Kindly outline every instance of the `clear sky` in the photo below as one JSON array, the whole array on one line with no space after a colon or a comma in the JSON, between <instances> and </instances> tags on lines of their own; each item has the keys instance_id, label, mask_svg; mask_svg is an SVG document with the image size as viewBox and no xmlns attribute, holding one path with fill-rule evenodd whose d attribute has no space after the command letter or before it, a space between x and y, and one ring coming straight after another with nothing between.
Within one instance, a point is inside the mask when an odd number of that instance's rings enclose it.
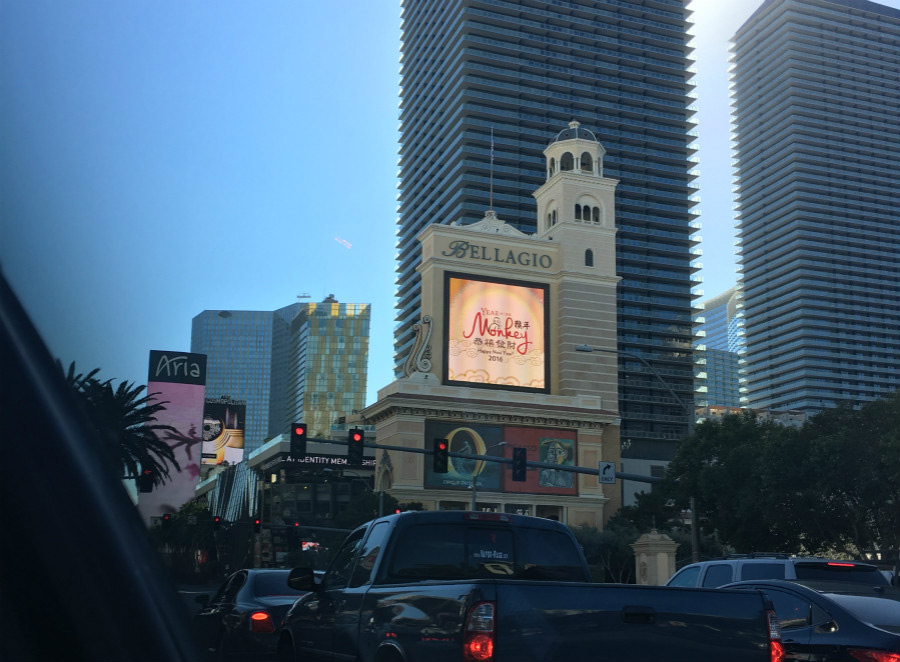
<instances>
[{"instance_id":1,"label":"clear sky","mask_svg":"<svg viewBox=\"0 0 900 662\"><path fill-rule=\"evenodd\" d=\"M341 301L373 304L368 403L392 379L397 180L400 0L263 1L227 0L0 0L0 265L56 357L88 370L99 366L104 377L145 383L149 350L189 350L191 319L204 309L275 310L308 293L314 302L333 294ZM698 96L703 298L714 296L735 284L727 75L729 38L759 4L759 0L694 0ZM882 3L900 8L900 0Z\"/></svg>"}]
</instances>

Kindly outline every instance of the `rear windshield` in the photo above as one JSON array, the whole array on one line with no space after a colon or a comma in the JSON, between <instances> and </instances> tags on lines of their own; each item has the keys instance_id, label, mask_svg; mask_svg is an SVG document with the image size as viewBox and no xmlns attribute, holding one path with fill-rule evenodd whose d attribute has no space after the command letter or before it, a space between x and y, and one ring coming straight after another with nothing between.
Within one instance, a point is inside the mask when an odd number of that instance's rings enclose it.
<instances>
[{"instance_id":1,"label":"rear windshield","mask_svg":"<svg viewBox=\"0 0 900 662\"><path fill-rule=\"evenodd\" d=\"M388 581L451 580L486 578L532 579L566 581L588 581L577 547L570 538L560 532L540 529L492 527L485 526L421 524L410 527L403 531L394 548L392 564L388 571Z\"/></svg>"},{"instance_id":2,"label":"rear windshield","mask_svg":"<svg viewBox=\"0 0 900 662\"><path fill-rule=\"evenodd\" d=\"M830 594L827 596L852 613L855 617L864 622L900 635L900 602L896 598L867 596L861 596L837 594Z\"/></svg>"},{"instance_id":3,"label":"rear windshield","mask_svg":"<svg viewBox=\"0 0 900 662\"><path fill-rule=\"evenodd\" d=\"M259 596L299 595L304 592L293 589L287 585L288 571L282 573L262 573L256 574L253 580L252 590L254 595Z\"/></svg>"},{"instance_id":4,"label":"rear windshield","mask_svg":"<svg viewBox=\"0 0 900 662\"><path fill-rule=\"evenodd\" d=\"M888 585L887 579L876 567L864 565L846 565L838 563L818 562L804 562L795 564L796 579L804 580L846 581L873 585Z\"/></svg>"}]
</instances>

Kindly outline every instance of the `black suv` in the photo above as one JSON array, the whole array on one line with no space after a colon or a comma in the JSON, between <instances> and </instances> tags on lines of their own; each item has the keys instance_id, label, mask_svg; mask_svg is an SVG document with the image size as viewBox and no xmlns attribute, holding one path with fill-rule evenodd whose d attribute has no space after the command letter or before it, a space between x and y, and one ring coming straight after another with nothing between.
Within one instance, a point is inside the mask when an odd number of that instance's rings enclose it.
<instances>
[{"instance_id":1,"label":"black suv","mask_svg":"<svg viewBox=\"0 0 900 662\"><path fill-rule=\"evenodd\" d=\"M797 557L784 554L757 553L744 555L734 555L721 559L700 562L685 566L666 582L666 586L687 587L717 587L731 582L766 579L777 579L807 581L837 581L878 586L888 586L889 582L876 566L865 562L833 560L811 557Z\"/></svg>"}]
</instances>

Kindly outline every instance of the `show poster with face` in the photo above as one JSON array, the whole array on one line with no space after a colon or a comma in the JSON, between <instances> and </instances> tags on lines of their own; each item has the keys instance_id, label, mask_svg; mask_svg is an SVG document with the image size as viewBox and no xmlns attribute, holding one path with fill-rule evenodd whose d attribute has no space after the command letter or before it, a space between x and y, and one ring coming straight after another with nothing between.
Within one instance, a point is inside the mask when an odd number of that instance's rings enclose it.
<instances>
[{"instance_id":1,"label":"show poster with face","mask_svg":"<svg viewBox=\"0 0 900 662\"><path fill-rule=\"evenodd\" d=\"M546 285L508 281L480 279L476 276L447 273L445 279L445 383L546 392L549 372L547 359L548 289Z\"/></svg>"},{"instance_id":2,"label":"show poster with face","mask_svg":"<svg viewBox=\"0 0 900 662\"><path fill-rule=\"evenodd\" d=\"M503 456L503 428L499 426L471 425L428 421L425 426L426 448L432 448L434 439L448 439L450 452L467 453L482 455ZM425 488L471 490L473 476L477 481L477 490L498 491L502 489L502 471L500 463L481 460L449 457L448 465L449 471L445 474L437 474L432 471L431 456L425 456Z\"/></svg>"},{"instance_id":3,"label":"show poster with face","mask_svg":"<svg viewBox=\"0 0 900 662\"><path fill-rule=\"evenodd\" d=\"M195 488L199 480L201 457L201 432L203 420L206 374L206 355L178 352L151 350L146 393L157 403L164 403L165 409L156 414L156 424L172 426L176 431L157 431L157 433L172 449L180 471L170 466L169 477L164 484L155 487L151 493L138 493L138 508L147 523L150 518L176 512L181 506L195 496Z\"/></svg>"},{"instance_id":4,"label":"show poster with face","mask_svg":"<svg viewBox=\"0 0 900 662\"><path fill-rule=\"evenodd\" d=\"M561 466L576 466L576 432L571 430L561 430L513 427L504 427L505 456L512 457L512 447L525 447L527 460L551 464ZM577 474L560 469L540 468L528 468L526 482L512 482L510 464L504 468L505 480L505 491L538 494L577 495Z\"/></svg>"},{"instance_id":5,"label":"show poster with face","mask_svg":"<svg viewBox=\"0 0 900 662\"><path fill-rule=\"evenodd\" d=\"M227 461L230 465L242 462L244 450L244 434L246 414L246 402L232 399L226 396L205 399L202 434L203 441L202 450L203 464L221 464Z\"/></svg>"}]
</instances>

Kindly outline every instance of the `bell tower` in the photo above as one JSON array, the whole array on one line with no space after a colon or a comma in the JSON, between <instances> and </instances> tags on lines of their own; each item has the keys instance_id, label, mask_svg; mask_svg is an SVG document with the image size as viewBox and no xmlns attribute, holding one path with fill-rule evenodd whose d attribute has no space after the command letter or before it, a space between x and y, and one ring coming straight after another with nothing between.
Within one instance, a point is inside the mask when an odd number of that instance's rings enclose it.
<instances>
[{"instance_id":1,"label":"bell tower","mask_svg":"<svg viewBox=\"0 0 900 662\"><path fill-rule=\"evenodd\" d=\"M544 149L547 181L533 194L537 201L537 237L558 244L561 263L557 290L559 391L563 396L599 390L606 396L605 402L617 401L617 332L615 234L615 190L619 180L603 177L603 160L605 150L592 132L573 121ZM583 354L575 353L574 346L586 344L608 350L586 368ZM601 362L605 369L597 370Z\"/></svg>"}]
</instances>

